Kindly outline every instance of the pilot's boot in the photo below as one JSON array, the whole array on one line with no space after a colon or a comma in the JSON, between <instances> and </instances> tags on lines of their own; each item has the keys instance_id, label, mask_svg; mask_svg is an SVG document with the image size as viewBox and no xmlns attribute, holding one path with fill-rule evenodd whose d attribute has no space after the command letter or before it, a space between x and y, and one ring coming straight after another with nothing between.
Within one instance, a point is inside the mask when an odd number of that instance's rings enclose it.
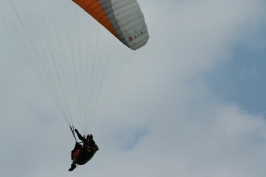
<instances>
[{"instance_id":1,"label":"pilot's boot","mask_svg":"<svg viewBox=\"0 0 266 177\"><path fill-rule=\"evenodd\" d=\"M69 171L73 171L76 167L76 164L73 162L71 165L70 169L69 170Z\"/></svg>"}]
</instances>

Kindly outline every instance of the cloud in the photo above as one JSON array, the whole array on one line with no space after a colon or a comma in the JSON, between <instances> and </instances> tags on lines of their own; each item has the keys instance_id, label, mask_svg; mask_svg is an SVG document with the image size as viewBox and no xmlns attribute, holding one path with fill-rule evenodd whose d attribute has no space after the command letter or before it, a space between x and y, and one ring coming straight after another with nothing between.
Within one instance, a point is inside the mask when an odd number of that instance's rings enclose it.
<instances>
[{"instance_id":1,"label":"cloud","mask_svg":"<svg viewBox=\"0 0 266 177\"><path fill-rule=\"evenodd\" d=\"M71 174L67 170L70 164L70 150L74 147L74 142L67 127L53 103L27 66L13 65L15 56L8 61L1 61L4 65L14 67L13 72L6 70L1 70L1 103L1 140L5 145L1 147L1 154L4 160L0 164L5 167L2 173L8 176L18 176L20 171L23 176L64 176L79 176L83 175L106 176L174 176L199 176L220 177L224 176L233 177L265 176L266 172L263 167L265 163L265 120L263 114L251 115L245 110L230 102L225 102L212 92L204 80L204 72L218 69L221 63L225 66L227 61L233 60L232 55L235 45L244 43L248 45L253 42L248 38L261 29L264 7L262 1L225 1L219 2L207 1L172 1L146 1L140 2L145 15L151 37L146 47L141 49L119 77L105 102L102 109L94 123L93 129L94 137L100 149L90 163L84 166L80 166ZM17 158L16 162L10 159L10 152ZM11 170L15 167L20 167L17 171Z\"/></svg>"}]
</instances>

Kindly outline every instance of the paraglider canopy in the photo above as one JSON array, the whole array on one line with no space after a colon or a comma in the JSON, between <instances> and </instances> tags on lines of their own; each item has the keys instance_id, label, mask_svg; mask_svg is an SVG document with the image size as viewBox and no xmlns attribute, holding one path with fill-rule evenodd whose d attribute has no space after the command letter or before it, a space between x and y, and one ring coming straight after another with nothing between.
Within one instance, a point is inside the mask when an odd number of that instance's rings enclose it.
<instances>
[{"instance_id":1,"label":"paraglider canopy","mask_svg":"<svg viewBox=\"0 0 266 177\"><path fill-rule=\"evenodd\" d=\"M146 44L149 38L147 27L145 22L144 17L138 4L136 0L72 0L82 8L101 24L123 43L127 46L133 50L138 49Z\"/></svg>"}]
</instances>

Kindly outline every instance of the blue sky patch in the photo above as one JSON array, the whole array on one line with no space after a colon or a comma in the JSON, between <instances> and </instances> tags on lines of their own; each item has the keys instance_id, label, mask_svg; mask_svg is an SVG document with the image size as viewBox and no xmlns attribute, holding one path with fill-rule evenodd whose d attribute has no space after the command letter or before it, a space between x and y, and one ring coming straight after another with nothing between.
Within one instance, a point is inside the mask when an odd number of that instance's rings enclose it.
<instances>
[{"instance_id":1,"label":"blue sky patch","mask_svg":"<svg viewBox=\"0 0 266 177\"><path fill-rule=\"evenodd\" d=\"M266 103L265 104L266 96L265 92L266 88L266 72L265 68L266 64L266 53L264 49L253 51L248 50L244 47L238 46L235 51L233 57L229 62L222 66L217 70L211 73L205 74L206 82L214 94L220 95L224 101L234 102L235 103L252 114L257 114L261 113L265 111Z\"/></svg>"},{"instance_id":2,"label":"blue sky patch","mask_svg":"<svg viewBox=\"0 0 266 177\"><path fill-rule=\"evenodd\" d=\"M127 128L119 131L116 135L116 139L118 143L121 147L121 149L126 150L132 150L136 146L140 139L148 133L148 128L146 127L135 127L133 128Z\"/></svg>"}]
</instances>

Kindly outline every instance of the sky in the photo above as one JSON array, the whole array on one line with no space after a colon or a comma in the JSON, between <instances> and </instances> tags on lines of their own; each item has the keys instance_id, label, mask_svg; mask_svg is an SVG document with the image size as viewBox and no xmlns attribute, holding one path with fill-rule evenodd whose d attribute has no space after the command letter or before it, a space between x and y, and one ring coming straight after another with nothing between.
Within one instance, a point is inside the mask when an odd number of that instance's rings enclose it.
<instances>
[{"instance_id":1,"label":"sky","mask_svg":"<svg viewBox=\"0 0 266 177\"><path fill-rule=\"evenodd\" d=\"M136 52L135 56L118 77L93 124L92 132L100 150L95 155L93 159L83 166L79 166L72 172L67 171L71 163L70 154L75 142L64 119L20 49L10 32L3 23L0 23L0 136L1 176L15 177L80 176L88 176L159 177L163 176L202 177L264 177L266 173L264 166L266 162L266 149L265 80L266 73L264 68L266 53L266 21L265 17L266 5L264 0L226 0L222 1L204 0L152 0L143 0L139 2L148 27L150 38L147 44ZM0 9L1 14L13 14L3 5Z\"/></svg>"}]
</instances>

